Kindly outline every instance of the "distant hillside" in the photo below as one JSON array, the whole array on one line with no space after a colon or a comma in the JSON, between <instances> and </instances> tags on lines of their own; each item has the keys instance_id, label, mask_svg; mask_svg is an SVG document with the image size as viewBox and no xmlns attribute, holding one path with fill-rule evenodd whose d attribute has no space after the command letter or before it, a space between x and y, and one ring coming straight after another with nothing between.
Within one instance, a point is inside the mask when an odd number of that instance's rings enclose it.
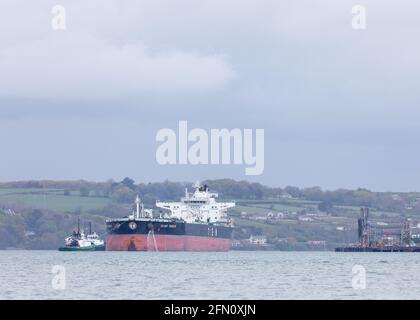
<instances>
[{"instance_id":1,"label":"distant hillside","mask_svg":"<svg viewBox=\"0 0 420 320\"><path fill-rule=\"evenodd\" d=\"M219 198L237 201L237 207L229 212L235 219L237 227L235 233L235 239L244 239L256 234L263 234L274 247L285 250L296 249L329 249L342 242L354 241L356 237L356 219L361 205L371 207L373 220L382 223L397 223L410 216L416 224L420 217L420 193L409 193L373 192L365 189L325 191L318 187L300 189L296 187L272 188L256 183L226 179L205 181L213 191L219 192ZM185 192L185 188L191 188L192 183L169 182L155 183L137 183L128 177L119 182L109 181L100 183L85 181L25 181L0 183L0 248L54 249L61 245L64 238L72 231L78 218L85 222L91 221L97 232L105 234L105 219L111 217L120 217L128 214L132 209L132 203L137 193L141 196L147 207L153 208L156 200L178 200Z\"/></svg>"}]
</instances>

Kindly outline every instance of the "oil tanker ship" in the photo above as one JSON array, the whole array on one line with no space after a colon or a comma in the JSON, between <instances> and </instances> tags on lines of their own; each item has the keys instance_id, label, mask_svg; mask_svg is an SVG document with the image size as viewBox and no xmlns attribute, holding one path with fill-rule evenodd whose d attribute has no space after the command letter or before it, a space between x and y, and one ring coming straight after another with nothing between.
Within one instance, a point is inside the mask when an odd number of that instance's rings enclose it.
<instances>
[{"instance_id":1,"label":"oil tanker ship","mask_svg":"<svg viewBox=\"0 0 420 320\"><path fill-rule=\"evenodd\" d=\"M234 207L235 202L216 202L217 194L210 192L208 186L196 184L194 193L189 193L186 188L185 195L179 202L156 202L156 207L163 209L164 213L154 218L151 210L145 210L138 196L136 200L136 211L126 218L106 220L108 234L106 238L106 250L113 251L226 251L230 250L233 228L233 221L227 217L227 209Z\"/></svg>"}]
</instances>

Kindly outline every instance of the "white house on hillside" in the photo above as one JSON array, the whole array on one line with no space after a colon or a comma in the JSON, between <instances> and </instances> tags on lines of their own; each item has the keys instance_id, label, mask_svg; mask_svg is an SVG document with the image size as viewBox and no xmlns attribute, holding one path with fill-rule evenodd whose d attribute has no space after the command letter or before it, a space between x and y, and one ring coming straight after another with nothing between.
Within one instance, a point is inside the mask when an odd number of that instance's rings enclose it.
<instances>
[{"instance_id":1,"label":"white house on hillside","mask_svg":"<svg viewBox=\"0 0 420 320\"><path fill-rule=\"evenodd\" d=\"M267 241L266 236L262 235L251 235L249 239L249 242L252 244L263 245L267 243Z\"/></svg>"}]
</instances>

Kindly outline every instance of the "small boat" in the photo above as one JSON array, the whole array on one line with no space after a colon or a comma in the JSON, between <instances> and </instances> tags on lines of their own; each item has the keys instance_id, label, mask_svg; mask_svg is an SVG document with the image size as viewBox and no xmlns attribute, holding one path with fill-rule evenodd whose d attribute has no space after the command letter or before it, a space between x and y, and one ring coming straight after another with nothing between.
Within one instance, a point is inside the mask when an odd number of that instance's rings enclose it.
<instances>
[{"instance_id":1,"label":"small boat","mask_svg":"<svg viewBox=\"0 0 420 320\"><path fill-rule=\"evenodd\" d=\"M92 232L91 224L89 224L89 233L85 234L83 230L80 230L80 225L78 220L78 226L77 231L73 231L73 234L69 237L65 239L65 246L58 248L59 251L105 251L105 245L103 240L101 240L96 232Z\"/></svg>"}]
</instances>

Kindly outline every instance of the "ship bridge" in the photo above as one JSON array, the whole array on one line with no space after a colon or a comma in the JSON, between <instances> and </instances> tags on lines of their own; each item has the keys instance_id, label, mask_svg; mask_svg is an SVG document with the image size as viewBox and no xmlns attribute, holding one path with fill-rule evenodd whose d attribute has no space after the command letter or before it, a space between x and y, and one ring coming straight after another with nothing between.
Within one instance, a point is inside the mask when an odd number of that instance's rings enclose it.
<instances>
[{"instance_id":1,"label":"ship bridge","mask_svg":"<svg viewBox=\"0 0 420 320\"><path fill-rule=\"evenodd\" d=\"M169 210L168 216L171 218L181 219L187 222L193 223L194 222L205 222L209 223L222 222L228 222L226 210L235 206L235 202L215 202L219 194L210 192L207 185L200 186L196 183L194 193L188 193L188 190L186 189L185 197L181 198L181 202L164 202L156 201L156 207Z\"/></svg>"}]
</instances>

